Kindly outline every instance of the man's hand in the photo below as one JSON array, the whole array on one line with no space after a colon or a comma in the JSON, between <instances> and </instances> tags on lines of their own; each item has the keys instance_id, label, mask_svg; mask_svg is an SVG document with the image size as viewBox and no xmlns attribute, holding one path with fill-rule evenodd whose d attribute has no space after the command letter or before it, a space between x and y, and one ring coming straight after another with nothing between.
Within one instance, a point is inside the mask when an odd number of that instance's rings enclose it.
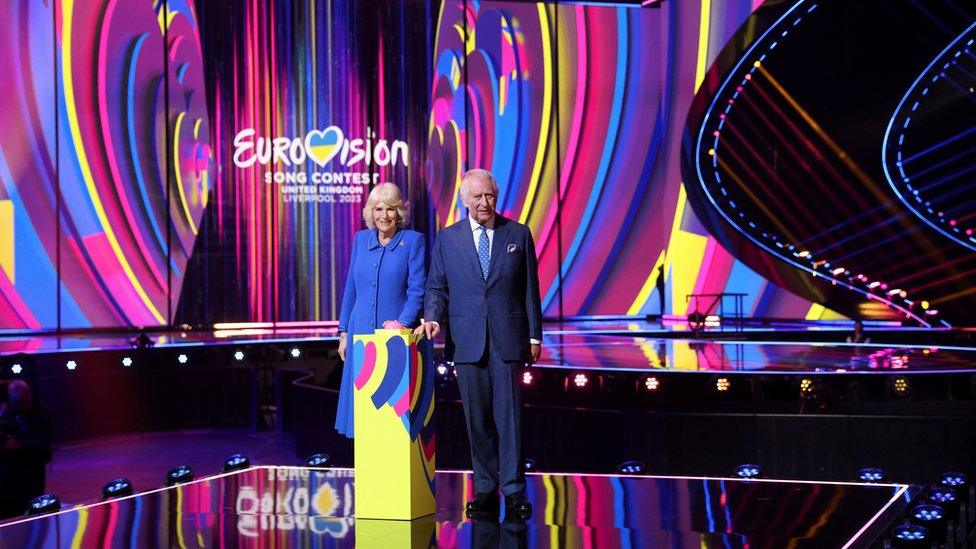
<instances>
[{"instance_id":1,"label":"man's hand","mask_svg":"<svg viewBox=\"0 0 976 549\"><path fill-rule=\"evenodd\" d=\"M397 320L389 320L383 322L383 329L394 330L404 329L404 325Z\"/></svg>"},{"instance_id":2,"label":"man's hand","mask_svg":"<svg viewBox=\"0 0 976 549\"><path fill-rule=\"evenodd\" d=\"M530 344L531 358L531 363L535 363L539 361L541 357L542 348L540 344Z\"/></svg>"},{"instance_id":3,"label":"man's hand","mask_svg":"<svg viewBox=\"0 0 976 549\"><path fill-rule=\"evenodd\" d=\"M432 322L424 322L413 331L414 335L425 335L429 340L433 340L434 337L440 332L440 328L438 323Z\"/></svg>"},{"instance_id":4,"label":"man's hand","mask_svg":"<svg viewBox=\"0 0 976 549\"><path fill-rule=\"evenodd\" d=\"M339 334L339 342L338 351L341 361L345 362L346 358L346 354L347 342L348 334L344 332Z\"/></svg>"}]
</instances>

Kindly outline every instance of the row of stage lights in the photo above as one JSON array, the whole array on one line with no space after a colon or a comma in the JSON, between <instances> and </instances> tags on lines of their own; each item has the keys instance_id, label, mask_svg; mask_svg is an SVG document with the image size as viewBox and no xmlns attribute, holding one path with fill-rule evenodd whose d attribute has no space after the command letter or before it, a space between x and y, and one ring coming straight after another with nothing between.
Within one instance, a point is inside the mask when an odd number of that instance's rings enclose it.
<instances>
[{"instance_id":1,"label":"row of stage lights","mask_svg":"<svg viewBox=\"0 0 976 549\"><path fill-rule=\"evenodd\" d=\"M21 361L13 361L9 366L9 373L15 376L19 376L25 373L27 368L26 363ZM237 349L230 355L234 362L240 364L245 363L247 356L244 350ZM175 358L175 363L181 366L190 364L191 360L189 354L185 353L178 353ZM135 359L131 356L126 354L121 357L120 362L121 366L125 368L131 368L136 364ZM80 364L78 359L70 358L64 363L66 369L73 372L79 369ZM303 356L303 352L300 347L291 347L288 352L288 356L292 359L299 359ZM159 360L153 359L153 363L158 364Z\"/></svg>"},{"instance_id":2,"label":"row of stage lights","mask_svg":"<svg viewBox=\"0 0 976 549\"><path fill-rule=\"evenodd\" d=\"M59 497L55 494L47 493L34 498L29 502L26 514L30 516L41 515L61 511L62 507ZM135 494L131 481L125 478L118 478L110 481L102 487L102 501L130 496ZM164 478L164 487L170 487L195 481L195 473L190 465L181 465L168 471ZM249 458L241 453L235 453L225 460L221 472L225 474L244 470L252 467ZM305 467L328 467L331 461L329 454L323 453L318 453L306 458Z\"/></svg>"},{"instance_id":3,"label":"row of stage lights","mask_svg":"<svg viewBox=\"0 0 976 549\"><path fill-rule=\"evenodd\" d=\"M562 375L562 386L565 391L571 393L581 393L593 391L603 391L607 382L604 374L591 371L572 371ZM797 376L795 393L799 400L810 402L822 401L829 396L830 390L826 382L816 376ZM894 400L911 398L913 394L913 385L908 375L890 375L885 377L885 387L887 398ZM644 374L636 377L634 384L634 392L639 393L655 394L664 390L666 377L659 374ZM734 381L735 376L729 375L715 374L710 377L707 387L717 395L730 394L735 385L748 385L742 381ZM540 381L544 368L524 368L520 377L522 384L527 388L537 385ZM454 367L449 364L442 363L437 365L436 370L441 381L445 383L457 378Z\"/></svg>"}]
</instances>

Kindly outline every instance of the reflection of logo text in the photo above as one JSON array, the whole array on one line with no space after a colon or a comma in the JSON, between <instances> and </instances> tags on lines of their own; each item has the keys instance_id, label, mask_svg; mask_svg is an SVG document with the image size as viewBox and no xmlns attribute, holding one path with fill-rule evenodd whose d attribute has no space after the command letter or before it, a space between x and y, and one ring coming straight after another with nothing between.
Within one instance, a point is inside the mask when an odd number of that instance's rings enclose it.
<instances>
[{"instance_id":1,"label":"reflection of logo text","mask_svg":"<svg viewBox=\"0 0 976 549\"><path fill-rule=\"evenodd\" d=\"M303 137L260 137L252 127L242 130L235 134L233 162L239 168L248 168L257 165L279 164L286 167L300 165L309 160L322 167L333 161L344 167L352 167L361 163L383 167L399 164L409 167L409 150L406 142L399 140L376 139L376 133L366 127L366 138L347 138L339 127L333 125L321 130L315 129L310 131Z\"/></svg>"},{"instance_id":2,"label":"reflection of logo text","mask_svg":"<svg viewBox=\"0 0 976 549\"><path fill-rule=\"evenodd\" d=\"M334 514L346 500L345 511L351 511L351 484L345 484L341 498L336 486L338 476L332 473L312 473L315 482L309 482L309 470L269 470L269 481L278 482L276 487L273 483L260 495L254 486L241 486L238 491L235 507L238 532L243 536L257 538L262 532L277 531L308 531L320 535L326 534L334 538L342 538L347 535L353 519L349 517L338 517ZM310 494L309 485L317 485L314 494ZM288 481L305 480L294 486Z\"/></svg>"}]
</instances>

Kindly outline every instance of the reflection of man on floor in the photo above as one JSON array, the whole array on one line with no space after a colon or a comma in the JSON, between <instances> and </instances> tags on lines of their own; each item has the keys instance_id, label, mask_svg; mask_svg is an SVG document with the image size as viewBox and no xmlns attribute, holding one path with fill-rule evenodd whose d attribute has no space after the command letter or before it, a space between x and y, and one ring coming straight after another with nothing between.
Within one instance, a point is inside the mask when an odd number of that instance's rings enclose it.
<instances>
[{"instance_id":1,"label":"reflection of man on floor","mask_svg":"<svg viewBox=\"0 0 976 549\"><path fill-rule=\"evenodd\" d=\"M45 465L52 460L49 439L49 424L46 416L35 403L29 385L21 380L14 380L7 386L7 401L0 404L0 488L0 518L24 514L30 500L44 492L45 478Z\"/></svg>"}]
</instances>

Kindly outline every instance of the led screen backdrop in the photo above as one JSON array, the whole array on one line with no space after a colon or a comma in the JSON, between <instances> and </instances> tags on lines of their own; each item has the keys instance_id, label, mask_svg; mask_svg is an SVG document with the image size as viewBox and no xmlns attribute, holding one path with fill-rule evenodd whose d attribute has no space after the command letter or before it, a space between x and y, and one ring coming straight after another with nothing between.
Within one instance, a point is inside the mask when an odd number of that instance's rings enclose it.
<instances>
[{"instance_id":1,"label":"led screen backdrop","mask_svg":"<svg viewBox=\"0 0 976 549\"><path fill-rule=\"evenodd\" d=\"M38 329L166 324L174 311L170 297L179 295L197 228L206 205L212 169L209 120L205 99L203 66L196 17L191 5L175 0L167 4L142 0L62 1L26 0L0 3L0 40L4 41L0 58L9 78L0 89L0 183L0 328Z\"/></svg>"},{"instance_id":2,"label":"led screen backdrop","mask_svg":"<svg viewBox=\"0 0 976 549\"><path fill-rule=\"evenodd\" d=\"M417 0L366 2L351 0L258 0L242 2L198 1L206 62L209 104L216 146L217 181L190 266L176 321L202 325L223 321L313 321L337 319L354 232L362 228L362 209L371 184L386 181L396 182L411 200L412 227L425 232L427 201L422 179L429 75L431 3Z\"/></svg>"},{"instance_id":3,"label":"led screen backdrop","mask_svg":"<svg viewBox=\"0 0 976 549\"><path fill-rule=\"evenodd\" d=\"M374 181L398 182L412 201L412 227L429 234L465 215L457 195L462 170L478 166L493 170L502 185L500 210L531 227L538 245L545 312L549 316L657 314L658 266L664 266L666 312L682 315L697 307L684 299L690 293L742 292L747 316L833 319L844 307L815 292L773 254L753 258L691 207L681 168L681 142L692 101L701 85L716 90L724 73L708 70L731 40L741 52L766 30L755 0L684 2L665 0L653 8L604 7L572 2L280 0L212 1L148 0L21 0L0 5L0 56L11 77L0 96L0 330L210 324L221 321L312 321L336 319L353 233L361 227L361 203ZM914 155L942 134L914 125L906 137L919 136ZM914 213L965 244L965 237L921 208ZM893 94L913 94L912 82L939 53L934 51ZM928 200L948 201L952 194L937 188ZM927 120L937 120L937 107L925 106ZM947 208L958 221L968 213ZM773 2L771 9L787 9L790 3ZM893 103L886 117L900 117Z\"/></svg>"},{"instance_id":4,"label":"led screen backdrop","mask_svg":"<svg viewBox=\"0 0 976 549\"><path fill-rule=\"evenodd\" d=\"M704 230L688 207L680 173L680 140L688 106L712 59L756 7L754 1L663 2L658 9L612 8L570 3L446 2L438 15L430 130L431 194L440 227L465 215L458 197L458 174L468 167L485 167L494 172L501 185L500 211L532 227L539 255L544 313L550 316L643 314L661 311L655 291L659 266L665 266L666 313L684 314L689 310L688 293L745 292L744 313L748 316L819 318L832 313L776 286L737 260ZM756 31L747 24L744 34Z\"/></svg>"}]
</instances>

